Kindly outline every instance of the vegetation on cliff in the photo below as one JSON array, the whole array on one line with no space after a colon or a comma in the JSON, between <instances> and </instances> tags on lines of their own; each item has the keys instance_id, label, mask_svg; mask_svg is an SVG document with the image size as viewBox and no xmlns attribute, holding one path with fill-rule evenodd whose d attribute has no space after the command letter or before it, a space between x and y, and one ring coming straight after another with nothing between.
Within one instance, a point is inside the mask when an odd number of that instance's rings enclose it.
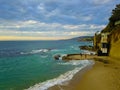
<instances>
[{"instance_id":1,"label":"vegetation on cliff","mask_svg":"<svg viewBox=\"0 0 120 90\"><path fill-rule=\"evenodd\" d=\"M120 25L120 4L116 5L116 8L112 10L112 14L110 18L109 17L109 22L105 29L102 30L102 32L110 32L115 29L116 29L116 26L119 25ZM119 27L118 26L118 28L119 28Z\"/></svg>"}]
</instances>

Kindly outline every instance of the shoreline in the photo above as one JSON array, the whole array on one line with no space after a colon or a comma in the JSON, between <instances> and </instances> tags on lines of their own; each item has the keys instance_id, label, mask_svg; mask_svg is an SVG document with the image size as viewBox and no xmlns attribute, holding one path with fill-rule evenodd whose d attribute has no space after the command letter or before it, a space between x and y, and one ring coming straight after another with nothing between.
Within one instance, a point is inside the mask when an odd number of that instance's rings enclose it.
<instances>
[{"instance_id":1,"label":"shoreline","mask_svg":"<svg viewBox=\"0 0 120 90\"><path fill-rule=\"evenodd\" d=\"M72 86L75 86L79 81L80 80L81 80L83 75L93 67L93 64L89 64L91 65L88 65L80 70L80 71L75 74L71 80L64 82L60 85L58 84L51 87L46 90L76 90L75 87Z\"/></svg>"},{"instance_id":2,"label":"shoreline","mask_svg":"<svg viewBox=\"0 0 120 90\"><path fill-rule=\"evenodd\" d=\"M60 85L56 85L52 87L51 87L47 90L120 90L120 61L114 58L109 57L105 56L97 56L93 57L93 58L95 62L95 64L93 66L85 68L81 70L75 75L74 76L68 83L67 81L67 84ZM74 57L77 57L73 55L73 58L71 59L74 59Z\"/></svg>"},{"instance_id":3,"label":"shoreline","mask_svg":"<svg viewBox=\"0 0 120 90\"><path fill-rule=\"evenodd\" d=\"M79 64L83 65L80 67L76 67L75 69L68 71L65 73L64 73L57 77L53 79L48 80L44 82L36 84L35 85L30 87L27 89L24 90L50 90L48 89L52 90L56 90L57 89L53 89L54 87L54 86L60 89L59 85L60 87L61 83L62 85L69 82L70 81L71 81L74 76L76 76L77 73L82 70L83 72L84 70L82 69L90 69L87 67L90 67L95 63L91 60L92 61L86 60L82 61L73 61L73 64L76 65L81 65ZM81 75L80 73L79 75Z\"/></svg>"}]
</instances>

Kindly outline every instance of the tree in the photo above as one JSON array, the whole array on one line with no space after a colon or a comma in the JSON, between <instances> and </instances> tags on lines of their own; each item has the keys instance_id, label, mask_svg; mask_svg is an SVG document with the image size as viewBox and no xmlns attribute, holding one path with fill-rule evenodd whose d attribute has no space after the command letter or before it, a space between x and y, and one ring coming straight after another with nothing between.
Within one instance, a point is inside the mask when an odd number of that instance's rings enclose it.
<instances>
[{"instance_id":1,"label":"tree","mask_svg":"<svg viewBox=\"0 0 120 90\"><path fill-rule=\"evenodd\" d=\"M119 20L120 20L120 4L116 5L116 8L112 10L112 16L109 18L110 22L114 22L113 23Z\"/></svg>"}]
</instances>

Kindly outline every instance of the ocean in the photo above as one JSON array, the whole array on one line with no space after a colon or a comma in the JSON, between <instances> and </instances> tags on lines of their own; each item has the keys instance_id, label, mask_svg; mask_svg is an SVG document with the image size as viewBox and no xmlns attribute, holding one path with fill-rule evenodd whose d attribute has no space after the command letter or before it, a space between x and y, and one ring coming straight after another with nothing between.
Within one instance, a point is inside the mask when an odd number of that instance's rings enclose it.
<instances>
[{"instance_id":1,"label":"ocean","mask_svg":"<svg viewBox=\"0 0 120 90\"><path fill-rule=\"evenodd\" d=\"M54 55L59 55L63 56L67 54L78 53L84 53L85 51L79 49L79 46L84 45L91 45L94 43L90 42L78 42L74 40L60 40L56 41L0 41L0 90L25 90L23 89L32 90L48 90L46 89L57 84L61 84L66 81L69 81L76 73L87 65L91 64L91 62L87 60L81 61L74 60L67 62L60 59L61 60L54 60Z\"/></svg>"}]
</instances>

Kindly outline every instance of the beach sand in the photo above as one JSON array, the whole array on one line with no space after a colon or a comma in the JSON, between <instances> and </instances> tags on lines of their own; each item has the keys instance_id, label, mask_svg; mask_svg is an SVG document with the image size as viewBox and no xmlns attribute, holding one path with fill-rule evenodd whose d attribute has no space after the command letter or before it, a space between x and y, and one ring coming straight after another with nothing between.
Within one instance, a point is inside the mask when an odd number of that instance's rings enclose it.
<instances>
[{"instance_id":1,"label":"beach sand","mask_svg":"<svg viewBox=\"0 0 120 90\"><path fill-rule=\"evenodd\" d=\"M85 68L76 74L71 81L67 82L62 85L57 85L50 88L48 89L51 90L120 90L120 60L114 59L115 58L105 57L99 57L95 56L94 59L95 60L95 64L93 66L89 66ZM75 55L73 58L76 57Z\"/></svg>"}]
</instances>

